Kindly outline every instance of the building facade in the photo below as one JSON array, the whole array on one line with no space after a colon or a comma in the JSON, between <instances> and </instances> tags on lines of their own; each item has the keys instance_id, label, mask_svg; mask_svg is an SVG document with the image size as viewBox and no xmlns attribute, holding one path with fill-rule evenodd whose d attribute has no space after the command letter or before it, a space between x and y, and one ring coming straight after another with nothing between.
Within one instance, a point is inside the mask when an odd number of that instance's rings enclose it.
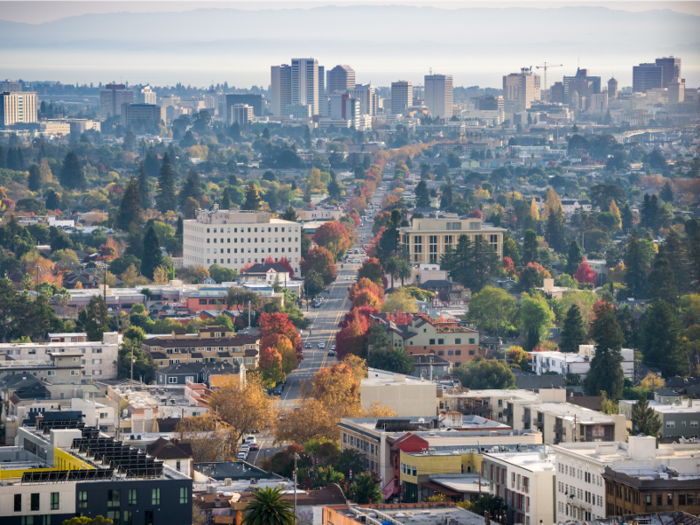
<instances>
[{"instance_id":1,"label":"building facade","mask_svg":"<svg viewBox=\"0 0 700 525\"><path fill-rule=\"evenodd\" d=\"M661 88L663 84L663 76L664 68L654 63L644 63L633 67L633 92L644 93L653 89Z\"/></svg>"},{"instance_id":2,"label":"building facade","mask_svg":"<svg viewBox=\"0 0 700 525\"><path fill-rule=\"evenodd\" d=\"M251 107L254 116L259 117L263 116L264 100L264 96L261 94L226 94L227 118L230 121L232 117L231 112L233 107L237 105L247 105Z\"/></svg>"},{"instance_id":3,"label":"building facade","mask_svg":"<svg viewBox=\"0 0 700 525\"><path fill-rule=\"evenodd\" d=\"M426 75L424 80L425 102L433 118L439 117L448 121L453 115L453 79L451 75L436 75Z\"/></svg>"},{"instance_id":4,"label":"building facade","mask_svg":"<svg viewBox=\"0 0 700 525\"><path fill-rule=\"evenodd\" d=\"M662 75L661 88L669 88L671 83L682 77L681 70L681 59L671 56L668 57L658 58L654 61L656 65L662 68Z\"/></svg>"},{"instance_id":5,"label":"building facade","mask_svg":"<svg viewBox=\"0 0 700 525\"><path fill-rule=\"evenodd\" d=\"M407 108L413 105L413 87L411 82L403 80L391 83L391 111L392 115L396 115L403 114Z\"/></svg>"},{"instance_id":6,"label":"building facade","mask_svg":"<svg viewBox=\"0 0 700 525\"><path fill-rule=\"evenodd\" d=\"M122 125L126 127L130 126L132 124L142 122L157 126L158 124L166 122L166 108L160 106L148 104L125 104L122 106L121 117Z\"/></svg>"},{"instance_id":7,"label":"building facade","mask_svg":"<svg viewBox=\"0 0 700 525\"><path fill-rule=\"evenodd\" d=\"M308 105L311 109L311 114L315 115L319 114L319 96L320 94L319 71L318 60L311 58L297 58L292 59L291 74L291 105Z\"/></svg>"},{"instance_id":8,"label":"building facade","mask_svg":"<svg viewBox=\"0 0 700 525\"><path fill-rule=\"evenodd\" d=\"M326 91L329 95L335 92L345 92L354 89L355 85L355 72L349 65L337 65L327 73L328 79L326 86Z\"/></svg>"},{"instance_id":9,"label":"building facade","mask_svg":"<svg viewBox=\"0 0 700 525\"><path fill-rule=\"evenodd\" d=\"M183 262L184 266L202 265L206 267L216 264L241 271L245 264L262 262L269 256L276 262L285 257L289 261L296 274L300 274L301 247L300 224L279 219L271 219L269 213L260 211L222 210L198 210L196 219L184 220L183 243Z\"/></svg>"},{"instance_id":10,"label":"building facade","mask_svg":"<svg viewBox=\"0 0 700 525\"><path fill-rule=\"evenodd\" d=\"M107 84L104 89L100 90L100 116L101 120L106 120L107 118L121 115L123 104L133 104L134 100L134 94L133 90L126 89L125 84Z\"/></svg>"},{"instance_id":11,"label":"building facade","mask_svg":"<svg viewBox=\"0 0 700 525\"><path fill-rule=\"evenodd\" d=\"M521 73L513 73L503 77L503 93L506 113L523 111L530 108L533 101L540 100L540 76L532 74L531 68L521 68Z\"/></svg>"},{"instance_id":12,"label":"building facade","mask_svg":"<svg viewBox=\"0 0 700 525\"><path fill-rule=\"evenodd\" d=\"M151 87L147 85L139 90L138 94L137 103L139 104L156 105L157 99L156 93L152 89Z\"/></svg>"},{"instance_id":13,"label":"building facade","mask_svg":"<svg viewBox=\"0 0 700 525\"><path fill-rule=\"evenodd\" d=\"M458 219L440 219L413 219L410 227L400 228L402 242L408 253L412 264L429 263L438 263L445 252L447 246L456 247L460 236L465 235L473 242L478 236L487 242L495 251L500 259L502 259L503 235L505 230L485 223L479 219L474 218Z\"/></svg>"},{"instance_id":14,"label":"building facade","mask_svg":"<svg viewBox=\"0 0 700 525\"><path fill-rule=\"evenodd\" d=\"M37 94L34 92L10 91L0 92L0 126L5 127L17 124L37 123Z\"/></svg>"},{"instance_id":15,"label":"building facade","mask_svg":"<svg viewBox=\"0 0 700 525\"><path fill-rule=\"evenodd\" d=\"M292 70L289 65L271 66L271 111L273 115L279 117L287 114L287 106L292 104L291 88L292 78Z\"/></svg>"},{"instance_id":16,"label":"building facade","mask_svg":"<svg viewBox=\"0 0 700 525\"><path fill-rule=\"evenodd\" d=\"M254 116L254 112L253 107L247 104L236 104L233 106L229 107L229 124L233 124L244 125L249 123L253 121Z\"/></svg>"}]
</instances>

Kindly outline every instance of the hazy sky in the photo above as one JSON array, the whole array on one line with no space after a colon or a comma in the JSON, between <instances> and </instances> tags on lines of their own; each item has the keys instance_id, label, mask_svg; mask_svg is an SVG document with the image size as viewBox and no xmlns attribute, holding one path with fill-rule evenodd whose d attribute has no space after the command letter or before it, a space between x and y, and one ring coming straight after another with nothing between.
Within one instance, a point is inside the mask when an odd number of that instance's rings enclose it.
<instances>
[{"instance_id":1,"label":"hazy sky","mask_svg":"<svg viewBox=\"0 0 700 525\"><path fill-rule=\"evenodd\" d=\"M447 9L465 7L537 7L542 8L568 6L602 6L619 10L638 11L661 8L700 15L700 1L646 1L628 0L609 2L593 1L572 1L564 2L555 0L547 1L509 0L473 1L451 0L416 1L394 0L331 1L325 0L300 1L296 0L257 0L253 2L170 1L166 0L147 1L125 0L119 2L95 0L86 1L40 0L25 0L21 1L0 1L0 19L4 20L29 23L40 23L71 16L86 14L124 12L185 11L201 7L234 7L238 9L260 9L309 8L324 5L406 5L439 7Z\"/></svg>"}]
</instances>

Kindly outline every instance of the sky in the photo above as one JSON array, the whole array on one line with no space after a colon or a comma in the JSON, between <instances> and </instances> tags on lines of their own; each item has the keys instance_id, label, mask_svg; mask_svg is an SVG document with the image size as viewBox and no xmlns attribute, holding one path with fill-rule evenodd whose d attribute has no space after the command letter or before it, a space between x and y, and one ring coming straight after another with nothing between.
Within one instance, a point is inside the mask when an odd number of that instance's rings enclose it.
<instances>
[{"instance_id":1,"label":"sky","mask_svg":"<svg viewBox=\"0 0 700 525\"><path fill-rule=\"evenodd\" d=\"M446 9L465 7L524 7L602 6L614 9L634 11L663 8L685 13L700 15L700 1L647 1L629 0L608 2L592 1L575 1L563 2L554 0L548 1L509 0L471 1L453 0L413 1L389 0L337 1L319 0L309 1L287 0L257 0L253 2L170 1L166 0L147 1L125 0L118 2L106 0L73 1L53 0L25 0L21 1L0 1L0 20L30 23L41 23L69 16L98 13L129 12L183 11L201 7L234 7L238 9L256 9L309 8L324 5L397 5L432 6Z\"/></svg>"}]
</instances>

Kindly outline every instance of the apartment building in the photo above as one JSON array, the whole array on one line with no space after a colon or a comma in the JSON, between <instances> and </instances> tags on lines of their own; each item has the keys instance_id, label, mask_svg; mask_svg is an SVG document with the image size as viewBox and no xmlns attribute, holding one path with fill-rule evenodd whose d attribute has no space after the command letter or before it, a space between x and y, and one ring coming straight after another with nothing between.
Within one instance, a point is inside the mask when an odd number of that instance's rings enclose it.
<instances>
[{"instance_id":1,"label":"apartment building","mask_svg":"<svg viewBox=\"0 0 700 525\"><path fill-rule=\"evenodd\" d=\"M391 83L391 111L392 115L399 115L404 113L406 109L413 105L413 87L411 82L403 80Z\"/></svg>"},{"instance_id":2,"label":"apartment building","mask_svg":"<svg viewBox=\"0 0 700 525\"><path fill-rule=\"evenodd\" d=\"M241 271L245 264L262 262L268 257L272 257L276 263L282 258L287 258L296 274L300 274L301 247L300 227L298 223L271 218L270 213L259 211L225 210L198 210L196 219L185 220L183 234L183 266L202 265L208 267L214 264Z\"/></svg>"},{"instance_id":3,"label":"apartment building","mask_svg":"<svg viewBox=\"0 0 700 525\"><path fill-rule=\"evenodd\" d=\"M347 90L347 92L350 96L359 100L360 102L360 111L362 115L374 116L378 114L379 97L375 92L375 87L371 84L357 84L352 88Z\"/></svg>"},{"instance_id":4,"label":"apartment building","mask_svg":"<svg viewBox=\"0 0 700 525\"><path fill-rule=\"evenodd\" d=\"M540 99L540 76L532 74L531 68L521 68L520 73L513 73L503 77L503 91L505 112L508 113L520 112L530 108L532 103Z\"/></svg>"},{"instance_id":5,"label":"apartment building","mask_svg":"<svg viewBox=\"0 0 700 525\"><path fill-rule=\"evenodd\" d=\"M490 482L490 495L503 498L506 505L506 524L511 525L519 524L526 525L550 524L555 522L554 509L554 491L556 472L555 456L552 450L546 448L539 451L518 453L485 453L482 463L482 477Z\"/></svg>"},{"instance_id":6,"label":"apartment building","mask_svg":"<svg viewBox=\"0 0 700 525\"><path fill-rule=\"evenodd\" d=\"M124 84L107 84L104 89L100 90L100 117L103 121L110 117L121 115L123 104L133 104L134 100L134 94L133 90L127 89Z\"/></svg>"},{"instance_id":7,"label":"apartment building","mask_svg":"<svg viewBox=\"0 0 700 525\"><path fill-rule=\"evenodd\" d=\"M254 115L253 107L249 105L245 104L236 104L229 107L229 124L245 125L253 121Z\"/></svg>"},{"instance_id":8,"label":"apartment building","mask_svg":"<svg viewBox=\"0 0 700 525\"><path fill-rule=\"evenodd\" d=\"M122 336L116 332L105 332L102 341L87 341L87 335L83 333L69 334L49 334L50 343L6 343L0 344L0 359L6 356L13 360L2 366L25 364L30 367L34 362L38 367L42 362L49 361L51 355L71 354L79 357L78 362L82 368L84 378L107 379L115 379L117 375L118 348L122 341ZM56 374L51 373L47 380L54 382L51 378Z\"/></svg>"},{"instance_id":9,"label":"apartment building","mask_svg":"<svg viewBox=\"0 0 700 525\"><path fill-rule=\"evenodd\" d=\"M182 472L178 472L143 452L118 442L79 421L78 413L63 412L47 412L32 426L20 428L17 446L0 448L3 482L0 486L0 514L3 524L12 525L45 524L59 524L78 515L94 518L98 515L122 524L149 524L166 523L176 525L188 525L192 523L192 479Z\"/></svg>"},{"instance_id":10,"label":"apartment building","mask_svg":"<svg viewBox=\"0 0 700 525\"><path fill-rule=\"evenodd\" d=\"M479 355L479 332L473 329L461 327L455 323L439 323L423 315L415 315L408 325L398 325L391 321L385 326L391 345L402 348L407 355L428 355L433 354L445 358L455 367L472 360Z\"/></svg>"},{"instance_id":11,"label":"apartment building","mask_svg":"<svg viewBox=\"0 0 700 525\"><path fill-rule=\"evenodd\" d=\"M37 94L34 92L10 91L0 92L0 127L12 126L18 124L37 123Z\"/></svg>"},{"instance_id":12,"label":"apartment building","mask_svg":"<svg viewBox=\"0 0 700 525\"><path fill-rule=\"evenodd\" d=\"M360 387L362 408L368 409L375 403L390 407L398 416L436 416L436 399L437 385L431 381L419 380L400 374L395 374L390 377L370 377L362 379Z\"/></svg>"},{"instance_id":13,"label":"apartment building","mask_svg":"<svg viewBox=\"0 0 700 525\"><path fill-rule=\"evenodd\" d=\"M251 107L253 111L253 115L257 117L262 117L265 103L264 95L260 94L249 93L247 94L226 94L227 119L231 122L232 118L231 111L234 106L241 105L246 105Z\"/></svg>"},{"instance_id":14,"label":"apartment building","mask_svg":"<svg viewBox=\"0 0 700 525\"><path fill-rule=\"evenodd\" d=\"M153 125L157 125L161 123L165 124L167 117L167 112L165 107L159 106L152 104L128 104L126 103L122 105L121 116L121 122L124 127L137 123L147 123Z\"/></svg>"},{"instance_id":15,"label":"apartment building","mask_svg":"<svg viewBox=\"0 0 700 525\"><path fill-rule=\"evenodd\" d=\"M215 325L200 328L197 334L187 334L183 332L174 332L168 337L155 337L143 340L141 347L159 367L163 367L179 363L214 363L243 364L248 368L256 368L258 362L260 337L256 335L244 335L236 334L228 328Z\"/></svg>"},{"instance_id":16,"label":"apartment building","mask_svg":"<svg viewBox=\"0 0 700 525\"><path fill-rule=\"evenodd\" d=\"M562 389L553 389L541 390L539 394L528 390L514 390L492 389L486 390L448 389L446 390L438 390L437 404L440 411L458 411L466 415L476 415L497 421L513 425L515 418L522 418L522 405L546 402L566 402L566 391Z\"/></svg>"},{"instance_id":17,"label":"apartment building","mask_svg":"<svg viewBox=\"0 0 700 525\"><path fill-rule=\"evenodd\" d=\"M461 235L466 235L472 243L478 236L488 242L502 260L503 237L505 229L492 226L477 218L438 218L436 219L412 219L411 226L400 228L401 240L408 253L412 264L429 263L438 264L448 245L455 248Z\"/></svg>"},{"instance_id":18,"label":"apartment building","mask_svg":"<svg viewBox=\"0 0 700 525\"><path fill-rule=\"evenodd\" d=\"M595 345L580 345L578 353L570 353L549 351L545 352L531 352L533 371L539 375L553 372L558 374L565 375L571 373L581 376L582 380L586 378L590 370L591 362L595 355ZM621 366L625 378L634 379L634 349L622 349L621 352L623 359Z\"/></svg>"},{"instance_id":19,"label":"apartment building","mask_svg":"<svg viewBox=\"0 0 700 525\"><path fill-rule=\"evenodd\" d=\"M625 451L623 442L617 444L618 448L613 466L606 466L603 476L605 483L605 508L607 516L615 516L631 514L653 514L678 510L694 515L700 514L700 476L697 463L698 451L698 444L684 444L660 445L656 449L656 441L654 437L641 436L636 439L631 439Z\"/></svg>"},{"instance_id":20,"label":"apartment building","mask_svg":"<svg viewBox=\"0 0 700 525\"><path fill-rule=\"evenodd\" d=\"M649 401L650 408L653 408L662 424L660 431L662 438L668 438L672 439L683 438L695 438L700 437L700 400L694 399L682 399L680 395L674 402L664 402L660 401L660 396L656 395L654 401ZM619 400L619 411L627 420L631 420L632 409L638 400Z\"/></svg>"},{"instance_id":21,"label":"apartment building","mask_svg":"<svg viewBox=\"0 0 700 525\"><path fill-rule=\"evenodd\" d=\"M436 74L434 75L426 75L424 87L425 93L425 104L433 118L439 117L448 121L453 115L453 79L451 75L442 75Z\"/></svg>"}]
</instances>

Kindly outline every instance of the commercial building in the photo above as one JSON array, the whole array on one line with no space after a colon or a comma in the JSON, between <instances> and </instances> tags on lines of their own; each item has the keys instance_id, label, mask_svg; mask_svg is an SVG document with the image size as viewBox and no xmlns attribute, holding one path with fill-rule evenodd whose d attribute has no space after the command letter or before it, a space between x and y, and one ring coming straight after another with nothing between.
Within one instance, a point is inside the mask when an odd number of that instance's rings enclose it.
<instances>
[{"instance_id":1,"label":"commercial building","mask_svg":"<svg viewBox=\"0 0 700 525\"><path fill-rule=\"evenodd\" d=\"M601 77L589 75L587 69L577 68L577 73L573 76L564 76L562 84L564 92L563 101L564 104L572 104L572 93L577 92L579 97L589 97L593 94L597 94L601 93Z\"/></svg>"},{"instance_id":2,"label":"commercial building","mask_svg":"<svg viewBox=\"0 0 700 525\"><path fill-rule=\"evenodd\" d=\"M694 399L683 399L680 395L672 401L662 401L662 396L655 394L655 401L649 401L649 407L656 412L661 423L660 435L665 439L692 438L700 437L700 400ZM619 412L631 421L632 409L638 400L619 400Z\"/></svg>"},{"instance_id":3,"label":"commercial building","mask_svg":"<svg viewBox=\"0 0 700 525\"><path fill-rule=\"evenodd\" d=\"M412 264L427 263L438 263L448 246L455 247L461 235L466 235L472 243L478 237L488 242L500 258L502 258L503 235L506 230L488 224L477 218L466 218L448 219L440 218L438 219L413 219L410 227L404 227L400 228L402 242L409 255Z\"/></svg>"},{"instance_id":4,"label":"commercial building","mask_svg":"<svg viewBox=\"0 0 700 525\"><path fill-rule=\"evenodd\" d=\"M253 121L254 116L254 112L253 107L247 104L236 104L229 107L229 124L233 124L244 125L249 123Z\"/></svg>"},{"instance_id":5,"label":"commercial building","mask_svg":"<svg viewBox=\"0 0 700 525\"><path fill-rule=\"evenodd\" d=\"M149 85L147 85L139 90L137 96L137 103L139 104L156 105L157 99L156 93L152 89Z\"/></svg>"},{"instance_id":6,"label":"commercial building","mask_svg":"<svg viewBox=\"0 0 700 525\"><path fill-rule=\"evenodd\" d=\"M37 123L37 94L34 92L10 91L4 91L0 93L0 126L5 127L20 124Z\"/></svg>"},{"instance_id":7,"label":"commercial building","mask_svg":"<svg viewBox=\"0 0 700 525\"><path fill-rule=\"evenodd\" d=\"M291 74L291 105L301 104L310 106L312 115L319 114L319 96L320 92L319 71L318 60L311 58L297 58L292 59Z\"/></svg>"},{"instance_id":8,"label":"commercial building","mask_svg":"<svg viewBox=\"0 0 700 525\"><path fill-rule=\"evenodd\" d=\"M475 99L475 105L477 110L482 111L504 111L504 101L503 96L484 96Z\"/></svg>"},{"instance_id":9,"label":"commercial building","mask_svg":"<svg viewBox=\"0 0 700 525\"><path fill-rule=\"evenodd\" d=\"M214 325L200 328L197 334L189 334L182 332L173 332L169 337L155 337L146 339L141 343L141 347L157 365L161 367L180 363L213 363L244 364L248 369L257 367L260 337L255 335L244 335L236 334L228 328ZM194 383L200 379L192 379Z\"/></svg>"},{"instance_id":10,"label":"commercial building","mask_svg":"<svg viewBox=\"0 0 700 525\"><path fill-rule=\"evenodd\" d=\"M613 100L617 98L618 96L618 81L613 76L608 82L608 98L609 100Z\"/></svg>"},{"instance_id":11,"label":"commercial building","mask_svg":"<svg viewBox=\"0 0 700 525\"><path fill-rule=\"evenodd\" d=\"M438 410L458 411L466 415L478 415L513 426L517 417L522 420L523 412L522 406L526 405L546 402L553 403L564 403L566 399L566 391L562 389L542 389L537 393L527 390L503 390L499 389L459 391L455 389L438 390Z\"/></svg>"},{"instance_id":12,"label":"commercial building","mask_svg":"<svg viewBox=\"0 0 700 525\"><path fill-rule=\"evenodd\" d=\"M107 84L104 89L100 90L100 116L101 120L106 120L107 118L121 115L123 104L133 104L134 100L134 94L133 90L127 89L124 84Z\"/></svg>"},{"instance_id":13,"label":"commercial building","mask_svg":"<svg viewBox=\"0 0 700 525\"><path fill-rule=\"evenodd\" d=\"M653 89L661 88L663 85L663 78L664 68L661 66L654 63L644 63L633 67L633 92L644 93Z\"/></svg>"},{"instance_id":14,"label":"commercial building","mask_svg":"<svg viewBox=\"0 0 700 525\"><path fill-rule=\"evenodd\" d=\"M668 86L668 93L669 103L680 103L684 102L685 98L685 79L678 78L671 81Z\"/></svg>"},{"instance_id":15,"label":"commercial building","mask_svg":"<svg viewBox=\"0 0 700 525\"><path fill-rule=\"evenodd\" d=\"M183 266L202 265L206 267L216 264L240 271L246 263L262 262L270 256L276 262L283 258L288 260L296 274L300 274L301 244L300 224L280 219L272 219L269 213L260 211L222 210L198 210L196 219L184 220L183 243Z\"/></svg>"},{"instance_id":16,"label":"commercial building","mask_svg":"<svg viewBox=\"0 0 700 525\"><path fill-rule=\"evenodd\" d=\"M6 81L0 82L0 92L20 92L23 90L23 86L21 82L17 82L8 80L4 80Z\"/></svg>"},{"instance_id":17,"label":"commercial building","mask_svg":"<svg viewBox=\"0 0 700 525\"><path fill-rule=\"evenodd\" d=\"M672 82L682 77L681 70L681 59L671 56L669 57L658 58L654 61L656 65L662 68L662 77L661 88L669 88Z\"/></svg>"},{"instance_id":18,"label":"commercial building","mask_svg":"<svg viewBox=\"0 0 700 525\"><path fill-rule=\"evenodd\" d=\"M330 96L329 105L329 117L333 120L345 120L351 122L350 127L354 127L356 129L360 129L360 119L361 113L360 100L353 98L348 94L335 93Z\"/></svg>"},{"instance_id":19,"label":"commercial building","mask_svg":"<svg viewBox=\"0 0 700 525\"><path fill-rule=\"evenodd\" d=\"M286 106L285 111L285 115L291 118L296 119L300 119L311 118L313 109L312 106L305 104L291 104Z\"/></svg>"},{"instance_id":20,"label":"commercial building","mask_svg":"<svg viewBox=\"0 0 700 525\"><path fill-rule=\"evenodd\" d=\"M362 115L367 115L374 116L378 114L379 97L375 92L375 87L371 84L361 85L363 84L357 84L351 89L347 90L347 92L351 97L360 100L360 111Z\"/></svg>"},{"instance_id":21,"label":"commercial building","mask_svg":"<svg viewBox=\"0 0 700 525\"><path fill-rule=\"evenodd\" d=\"M64 341L69 337L65 334L54 334L54 339L65 339L61 341L42 343L6 343L0 344L0 358L9 358L7 362L3 363L3 367L24 363L28 366L34 362L39 363L49 360L49 356L53 354L74 354L80 356L78 361L83 370L84 378L109 379L117 378L117 369L118 349L123 336L116 332L105 332L103 336L103 341L87 341L78 334L74 334L79 341ZM49 374L46 378L49 382L54 382L54 374Z\"/></svg>"},{"instance_id":22,"label":"commercial building","mask_svg":"<svg viewBox=\"0 0 700 525\"><path fill-rule=\"evenodd\" d=\"M121 524L157 524L190 525L192 521L192 479L184 473L173 469L145 453L123 444L80 422L78 412L45 412L33 426L20 427L16 446L0 448L3 482L0 486L0 513L3 523L8 525L59 524L78 515L90 518L101 516Z\"/></svg>"},{"instance_id":23,"label":"commercial building","mask_svg":"<svg viewBox=\"0 0 700 525\"><path fill-rule=\"evenodd\" d=\"M503 77L503 93L506 113L513 113L523 111L530 108L533 101L540 100L540 76L532 74L531 68L521 68L520 73L512 73Z\"/></svg>"},{"instance_id":24,"label":"commercial building","mask_svg":"<svg viewBox=\"0 0 700 525\"><path fill-rule=\"evenodd\" d=\"M451 75L442 75L436 74L434 75L426 75L424 82L425 96L424 94L425 104L429 110L433 118L439 117L448 121L453 115L453 79Z\"/></svg>"},{"instance_id":25,"label":"commercial building","mask_svg":"<svg viewBox=\"0 0 700 525\"><path fill-rule=\"evenodd\" d=\"M430 381L419 380L400 374L396 374L390 377L369 377L362 380L360 387L362 408L369 409L375 403L390 407L398 416L436 416L436 384Z\"/></svg>"},{"instance_id":26,"label":"commercial building","mask_svg":"<svg viewBox=\"0 0 700 525\"><path fill-rule=\"evenodd\" d=\"M505 522L509 525L521 524L526 525L550 524L555 522L554 509L554 491L556 471L555 455L551 449L545 448L539 451L518 453L488 453L484 455L482 464L483 478L490 481L490 495L503 498L506 506Z\"/></svg>"},{"instance_id":27,"label":"commercial building","mask_svg":"<svg viewBox=\"0 0 700 525\"><path fill-rule=\"evenodd\" d=\"M237 105L247 105L251 107L255 117L263 117L264 97L262 94L254 94L226 94L227 118L228 122L233 122L231 113L233 108Z\"/></svg>"},{"instance_id":28,"label":"commercial building","mask_svg":"<svg viewBox=\"0 0 700 525\"><path fill-rule=\"evenodd\" d=\"M123 126L127 127L133 124L144 123L156 126L161 123L165 123L167 118L166 113L166 108L161 106L146 104L123 104L121 114L121 122Z\"/></svg>"},{"instance_id":29,"label":"commercial building","mask_svg":"<svg viewBox=\"0 0 700 525\"><path fill-rule=\"evenodd\" d=\"M407 108L413 105L413 87L411 82L403 80L391 83L391 111L392 115L396 115L403 114Z\"/></svg>"},{"instance_id":30,"label":"commercial building","mask_svg":"<svg viewBox=\"0 0 700 525\"><path fill-rule=\"evenodd\" d=\"M327 73L326 93L331 94L337 92L345 92L354 89L355 85L355 72L349 65L337 65Z\"/></svg>"}]
</instances>

